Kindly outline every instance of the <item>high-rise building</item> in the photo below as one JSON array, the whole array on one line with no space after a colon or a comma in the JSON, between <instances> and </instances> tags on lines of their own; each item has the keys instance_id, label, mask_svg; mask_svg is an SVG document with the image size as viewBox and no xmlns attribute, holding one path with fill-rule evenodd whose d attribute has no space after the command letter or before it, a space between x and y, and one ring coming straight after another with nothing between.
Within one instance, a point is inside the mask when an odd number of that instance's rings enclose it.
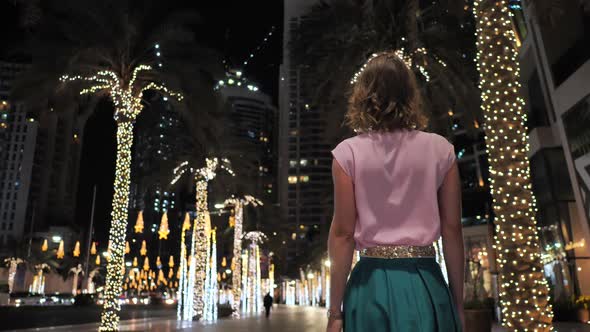
<instances>
[{"instance_id":1,"label":"high-rise building","mask_svg":"<svg viewBox=\"0 0 590 332\"><path fill-rule=\"evenodd\" d=\"M300 24L305 20L304 15L316 1L312 0L303 1L284 1L283 60L280 71L279 86L279 161L278 181L281 221L284 226L283 232L290 235L285 241L287 270L294 269L295 257L303 254L306 249L313 248L321 238L320 232L325 230L331 219L331 204L326 194L331 192L331 145L324 141L322 134L325 127L319 109L311 106L313 93L312 88L303 84L304 81L309 82L308 77L315 74L295 60L289 49L292 38Z\"/></svg>"},{"instance_id":2,"label":"high-rise building","mask_svg":"<svg viewBox=\"0 0 590 332\"><path fill-rule=\"evenodd\" d=\"M238 176L248 177L247 186L248 194L252 195L269 205L276 203L277 192L276 187L276 159L275 138L276 132L275 128L277 111L273 105L270 97L261 91L255 83L251 82L238 70L232 70L227 73L225 78L219 81L216 87L223 99L228 113L225 118L227 122L224 126L228 130L222 139L222 151L230 151L234 159L233 163L240 167Z\"/></svg>"},{"instance_id":3,"label":"high-rise building","mask_svg":"<svg viewBox=\"0 0 590 332\"><path fill-rule=\"evenodd\" d=\"M190 155L191 141L186 128L183 124L181 117L173 108L166 98L154 97L150 102L150 106L143 111L137 123L136 138L132 166L132 176L131 205L132 209L144 211L144 218L156 220L163 212L177 207L176 190L169 189L169 182L172 177L172 169L176 163L182 162L181 158Z\"/></svg>"},{"instance_id":4,"label":"high-rise building","mask_svg":"<svg viewBox=\"0 0 590 332\"><path fill-rule=\"evenodd\" d=\"M0 95L3 110L0 123L1 174L0 192L2 199L2 212L0 218L6 213L5 223L6 230L11 229L15 231L9 234L17 242L23 240L25 230L34 225L34 232L43 230L49 226L74 224L74 213L76 204L81 142L85 122L91 111L90 107L82 107L74 103L67 103L50 106L34 119L32 113L23 104L10 102L9 96L13 81L29 67L25 64L0 62Z\"/></svg>"},{"instance_id":5,"label":"high-rise building","mask_svg":"<svg viewBox=\"0 0 590 332\"><path fill-rule=\"evenodd\" d=\"M584 2L565 2L559 5L561 12L547 13L553 16L551 20L535 17L538 13L531 7L522 8L518 0L511 4L519 10L516 16L518 41L522 44L519 59L521 66L521 78L527 106L530 150L531 177L538 208L537 217L545 274L554 290L553 299L567 299L574 295L587 294L590 290L590 223L590 84L590 8L584 6Z\"/></svg>"},{"instance_id":6,"label":"high-rise building","mask_svg":"<svg viewBox=\"0 0 590 332\"><path fill-rule=\"evenodd\" d=\"M30 206L29 195L31 185L33 165L37 135L38 123L27 117L25 106L18 103L11 103L9 96L11 84L17 74L25 68L23 65L10 63L0 62L0 129L2 137L0 152L1 165L0 172L0 246L5 246L10 240L16 241L22 238L27 220L27 212Z\"/></svg>"}]
</instances>

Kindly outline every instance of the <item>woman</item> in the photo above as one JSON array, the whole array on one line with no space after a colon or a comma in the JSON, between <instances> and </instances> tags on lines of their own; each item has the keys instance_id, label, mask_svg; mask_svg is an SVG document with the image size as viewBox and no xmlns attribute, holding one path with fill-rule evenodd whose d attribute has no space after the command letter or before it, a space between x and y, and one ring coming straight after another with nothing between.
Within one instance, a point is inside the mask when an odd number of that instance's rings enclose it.
<instances>
[{"instance_id":1,"label":"woman","mask_svg":"<svg viewBox=\"0 0 590 332\"><path fill-rule=\"evenodd\" d=\"M425 127L425 119L421 114L419 92L412 72L403 61L393 53L382 53L372 57L354 80L345 122L359 134L343 141L333 150L334 212L328 243L331 266L330 305L327 331L364 332L443 332L462 331L463 322L463 282L464 260L462 229L460 221L461 202L459 177L453 146L443 137L418 130ZM446 283L436 260L433 244L441 235L450 288ZM348 280L355 248L360 251L360 258Z\"/></svg>"}]
</instances>

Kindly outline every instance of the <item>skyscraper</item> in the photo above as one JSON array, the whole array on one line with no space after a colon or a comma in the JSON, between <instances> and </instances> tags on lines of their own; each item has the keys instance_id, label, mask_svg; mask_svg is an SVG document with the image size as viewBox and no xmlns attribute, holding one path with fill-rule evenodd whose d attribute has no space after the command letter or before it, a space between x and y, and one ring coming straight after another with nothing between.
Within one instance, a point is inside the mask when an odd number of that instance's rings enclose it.
<instances>
[{"instance_id":1,"label":"skyscraper","mask_svg":"<svg viewBox=\"0 0 590 332\"><path fill-rule=\"evenodd\" d=\"M304 14L317 1L307 0L305 1L285 1L284 5L283 60L280 71L279 86L279 164L278 180L281 220L284 224L284 231L290 235L285 241L288 270L295 261L295 256L300 255L307 249L319 244L320 233L330 221L332 211L330 201L326 195L332 191L330 145L323 140L322 132L325 127L320 116L320 110L311 106L312 93L311 88L303 84L304 79L314 74L297 62L291 55L289 45L298 27L305 19Z\"/></svg>"},{"instance_id":2,"label":"skyscraper","mask_svg":"<svg viewBox=\"0 0 590 332\"><path fill-rule=\"evenodd\" d=\"M9 234L16 241L22 241L24 230L34 224L34 232L41 231L50 226L73 224L77 197L78 176L80 160L81 142L86 121L93 109L94 104L81 105L70 101L53 105L47 104L47 109L39 110L28 109L24 104L10 102L9 95L15 79L29 67L25 64L8 62L0 62L0 96L2 104L2 112L0 124L0 145L2 161L0 165L4 185L0 184L3 211L0 216L5 214L6 232L11 227L14 231Z\"/></svg>"},{"instance_id":3,"label":"skyscraper","mask_svg":"<svg viewBox=\"0 0 590 332\"><path fill-rule=\"evenodd\" d=\"M275 128L277 111L268 95L259 90L257 84L248 80L240 70L230 70L224 79L220 80L216 87L225 103L227 112L225 126L228 130L222 139L222 151L230 151L235 160L231 160L235 165L240 167L238 176L247 177L245 181L247 193L261 200L266 204L275 204L277 195L276 186L276 155L275 142L276 132Z\"/></svg>"},{"instance_id":4,"label":"skyscraper","mask_svg":"<svg viewBox=\"0 0 590 332\"><path fill-rule=\"evenodd\" d=\"M26 110L24 104L12 103L9 99L10 88L16 76L26 68L23 64L0 62L0 186L0 247L6 245L10 240L17 241L21 239L27 222L27 212L30 208L29 192L31 187L32 174L37 135L38 124L34 120L27 118Z\"/></svg>"}]
</instances>

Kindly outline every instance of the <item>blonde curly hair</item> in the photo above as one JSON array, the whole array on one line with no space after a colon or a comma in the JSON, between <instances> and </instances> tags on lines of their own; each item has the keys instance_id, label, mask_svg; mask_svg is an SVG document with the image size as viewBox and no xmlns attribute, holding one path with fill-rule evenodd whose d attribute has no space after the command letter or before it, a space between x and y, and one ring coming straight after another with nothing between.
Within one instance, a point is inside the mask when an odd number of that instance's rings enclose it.
<instances>
[{"instance_id":1,"label":"blonde curly hair","mask_svg":"<svg viewBox=\"0 0 590 332\"><path fill-rule=\"evenodd\" d=\"M348 109L345 115L345 124L357 132L379 131L384 132L400 129L424 129L427 124L427 120L422 111L420 92L417 86L415 75L402 59L393 52L382 52L371 57L363 67L362 71L355 76L348 101Z\"/></svg>"}]
</instances>

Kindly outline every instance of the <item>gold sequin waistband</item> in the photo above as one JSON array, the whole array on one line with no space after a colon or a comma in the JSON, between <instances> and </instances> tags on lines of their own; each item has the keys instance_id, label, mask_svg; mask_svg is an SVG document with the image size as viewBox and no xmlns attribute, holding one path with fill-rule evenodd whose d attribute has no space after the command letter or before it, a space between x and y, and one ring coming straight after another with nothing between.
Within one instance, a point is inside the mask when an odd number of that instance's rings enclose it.
<instances>
[{"instance_id":1,"label":"gold sequin waistband","mask_svg":"<svg viewBox=\"0 0 590 332\"><path fill-rule=\"evenodd\" d=\"M434 246L418 246L396 245L391 246L379 246L365 249L361 250L360 255L364 257L382 258L386 259L405 258L436 257L436 252Z\"/></svg>"}]
</instances>

